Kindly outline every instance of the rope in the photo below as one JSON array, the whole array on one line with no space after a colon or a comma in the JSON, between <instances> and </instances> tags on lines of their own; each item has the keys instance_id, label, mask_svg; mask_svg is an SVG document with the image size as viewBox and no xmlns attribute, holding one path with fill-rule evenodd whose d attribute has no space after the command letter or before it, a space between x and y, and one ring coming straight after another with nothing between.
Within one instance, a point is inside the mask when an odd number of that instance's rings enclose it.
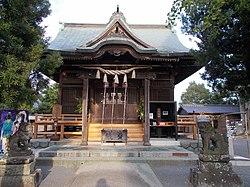
<instances>
[{"instance_id":1,"label":"rope","mask_svg":"<svg viewBox=\"0 0 250 187\"><path fill-rule=\"evenodd\" d=\"M135 67L124 70L107 70L100 67L84 67L82 68L89 69L96 69L101 71L102 73L110 75L118 75L127 74L134 70L139 69L145 69L150 67Z\"/></svg>"}]
</instances>

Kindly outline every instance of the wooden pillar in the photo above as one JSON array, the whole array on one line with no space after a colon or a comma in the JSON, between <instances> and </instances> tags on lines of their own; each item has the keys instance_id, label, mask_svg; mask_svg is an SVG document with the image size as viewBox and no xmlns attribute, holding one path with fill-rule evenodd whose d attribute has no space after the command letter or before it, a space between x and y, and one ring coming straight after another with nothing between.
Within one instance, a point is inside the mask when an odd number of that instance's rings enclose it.
<instances>
[{"instance_id":1,"label":"wooden pillar","mask_svg":"<svg viewBox=\"0 0 250 187\"><path fill-rule=\"evenodd\" d=\"M149 98L150 90L150 80L146 78L145 80L144 78L144 109L145 114L144 129L144 141L143 145L146 146L151 146L150 141L149 143L150 137L150 129L149 124L150 126L149 113L149 104L150 96Z\"/></svg>"},{"instance_id":2,"label":"wooden pillar","mask_svg":"<svg viewBox=\"0 0 250 187\"><path fill-rule=\"evenodd\" d=\"M174 87L175 89L174 80L174 76L172 75L169 77L171 78L170 81L170 100L173 101L174 101Z\"/></svg>"},{"instance_id":3,"label":"wooden pillar","mask_svg":"<svg viewBox=\"0 0 250 187\"><path fill-rule=\"evenodd\" d=\"M85 146L88 145L88 118L87 114L88 106L88 95L89 79L87 78L83 78L83 82L82 99L82 138L81 145Z\"/></svg>"},{"instance_id":4,"label":"wooden pillar","mask_svg":"<svg viewBox=\"0 0 250 187\"><path fill-rule=\"evenodd\" d=\"M60 72L59 78L58 93L58 104L62 105L62 83L63 79L62 81L63 77L63 72Z\"/></svg>"},{"instance_id":5,"label":"wooden pillar","mask_svg":"<svg viewBox=\"0 0 250 187\"><path fill-rule=\"evenodd\" d=\"M178 133L177 120L177 104L178 103L174 102L174 110L175 122L174 126L175 132L175 139L177 142L178 137Z\"/></svg>"}]
</instances>

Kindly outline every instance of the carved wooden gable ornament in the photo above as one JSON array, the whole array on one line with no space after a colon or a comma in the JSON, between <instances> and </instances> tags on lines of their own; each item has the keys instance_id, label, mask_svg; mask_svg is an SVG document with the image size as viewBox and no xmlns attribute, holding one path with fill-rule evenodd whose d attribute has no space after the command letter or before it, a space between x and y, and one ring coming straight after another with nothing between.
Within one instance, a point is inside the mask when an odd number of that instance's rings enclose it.
<instances>
[{"instance_id":1,"label":"carved wooden gable ornament","mask_svg":"<svg viewBox=\"0 0 250 187\"><path fill-rule=\"evenodd\" d=\"M131 30L126 22L126 20L123 14L118 10L115 12L114 12L110 19L110 21L107 25L105 30L99 35L97 37L86 43L86 47L92 47L101 43L101 42L108 41L111 43L114 43L115 41L119 41L119 43L122 41L124 41L124 43L132 43L140 47L140 48L151 49L156 49L137 37Z\"/></svg>"}]
</instances>

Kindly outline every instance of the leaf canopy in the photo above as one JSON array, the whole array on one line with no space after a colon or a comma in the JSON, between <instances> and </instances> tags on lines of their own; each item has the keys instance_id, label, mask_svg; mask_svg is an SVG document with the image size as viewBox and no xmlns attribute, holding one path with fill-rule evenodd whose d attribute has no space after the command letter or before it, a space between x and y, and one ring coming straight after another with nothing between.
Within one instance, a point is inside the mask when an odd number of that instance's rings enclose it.
<instances>
[{"instance_id":1,"label":"leaf canopy","mask_svg":"<svg viewBox=\"0 0 250 187\"><path fill-rule=\"evenodd\" d=\"M29 109L32 108L34 102L36 101L41 90L45 88L48 84L49 80L40 73L47 73L46 75L51 76L56 68L61 64L62 60L59 53L54 53L50 54L42 60L41 59L47 44L47 39L44 38L45 28L39 24L51 13L49 0L34 0L30 1L10 0L1 0L0 3L0 92L1 98L0 96L1 109L19 109L25 106ZM53 61L51 57L55 57Z\"/></svg>"},{"instance_id":2,"label":"leaf canopy","mask_svg":"<svg viewBox=\"0 0 250 187\"><path fill-rule=\"evenodd\" d=\"M224 96L228 93L237 94L242 98L240 99L249 100L250 96L250 74L249 70L250 64L250 15L250 5L249 0L199 0L175 0L172 7L171 12L168 13L168 24L174 26L179 19L182 24L182 31L199 39L199 43L198 44L199 50L194 50L192 51L199 63L205 66L206 70L202 77L207 80L212 89Z\"/></svg>"}]
</instances>

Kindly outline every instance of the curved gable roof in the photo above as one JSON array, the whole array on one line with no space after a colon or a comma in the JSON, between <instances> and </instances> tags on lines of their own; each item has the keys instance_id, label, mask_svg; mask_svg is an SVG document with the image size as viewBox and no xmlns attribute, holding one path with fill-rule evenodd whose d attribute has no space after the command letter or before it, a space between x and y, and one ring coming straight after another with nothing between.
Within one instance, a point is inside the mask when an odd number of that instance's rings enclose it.
<instances>
[{"instance_id":1,"label":"curved gable roof","mask_svg":"<svg viewBox=\"0 0 250 187\"><path fill-rule=\"evenodd\" d=\"M168 55L172 53L188 53L189 49L183 46L179 40L176 34L169 28L164 25L131 25L127 24L124 17L122 13L118 12L113 14L109 23L107 24L83 24L65 23L63 29L58 33L57 37L53 40L49 46L49 50L56 50L68 52L82 51L89 52L96 47L105 43L123 43L126 41L127 45L131 45L133 48L137 47L137 51L146 52L157 53L165 55ZM116 27L120 33L115 33Z\"/></svg>"},{"instance_id":2,"label":"curved gable roof","mask_svg":"<svg viewBox=\"0 0 250 187\"><path fill-rule=\"evenodd\" d=\"M140 45L144 48L153 48L148 44L144 42L134 35L125 21L123 21L123 17L118 14L114 17L114 18L107 26L103 32L93 40L89 42L86 44L88 47L93 45L104 39L104 38L113 36L130 39L132 41Z\"/></svg>"}]
</instances>

